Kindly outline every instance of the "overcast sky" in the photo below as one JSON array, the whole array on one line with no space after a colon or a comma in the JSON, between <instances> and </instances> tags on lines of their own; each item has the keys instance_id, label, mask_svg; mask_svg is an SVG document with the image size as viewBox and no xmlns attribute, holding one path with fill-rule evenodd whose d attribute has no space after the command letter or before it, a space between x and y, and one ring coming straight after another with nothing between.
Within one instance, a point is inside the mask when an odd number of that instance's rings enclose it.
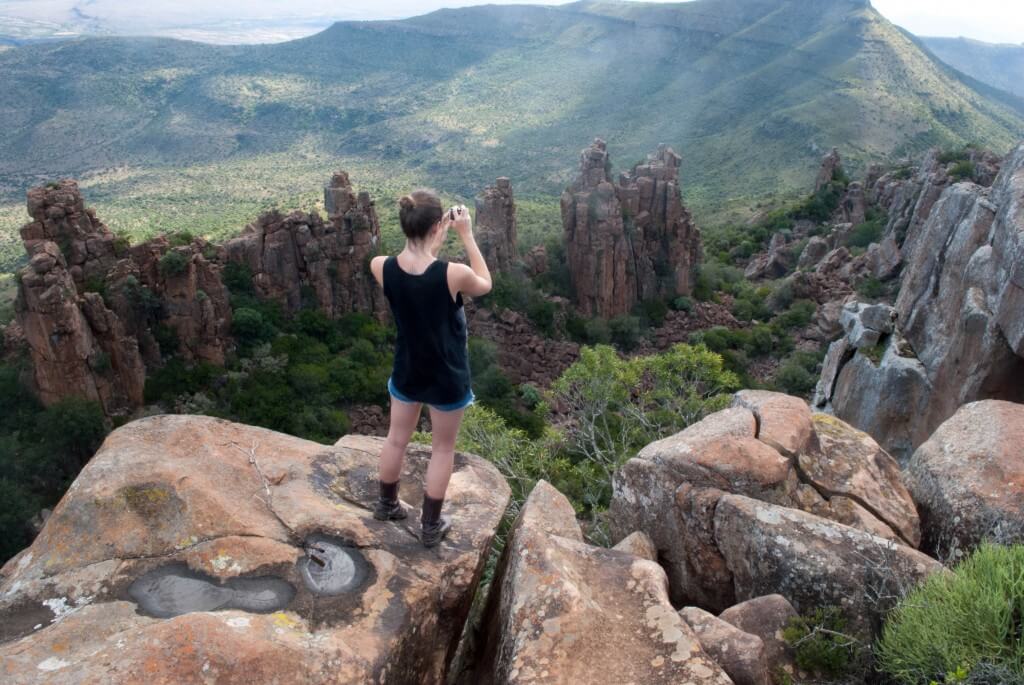
<instances>
[{"instance_id":1,"label":"overcast sky","mask_svg":"<svg viewBox=\"0 0 1024 685\"><path fill-rule=\"evenodd\" d=\"M10 23L11 18L64 25L72 29L92 28L120 33L153 33L202 36L207 27L217 24L217 30L231 32L231 24L237 27L236 36L243 36L258 24L265 25L258 34L262 40L283 39L309 33L338 19L374 19L407 17L425 13L439 8L483 4L472 0L265 0L61 0L0 0L0 21ZM991 42L1024 43L1024 0L873 0L874 6L892 21L919 35L934 36L965 36ZM563 4L564 0L533 0L528 4ZM525 4L516 0L494 0L502 4Z\"/></svg>"}]
</instances>

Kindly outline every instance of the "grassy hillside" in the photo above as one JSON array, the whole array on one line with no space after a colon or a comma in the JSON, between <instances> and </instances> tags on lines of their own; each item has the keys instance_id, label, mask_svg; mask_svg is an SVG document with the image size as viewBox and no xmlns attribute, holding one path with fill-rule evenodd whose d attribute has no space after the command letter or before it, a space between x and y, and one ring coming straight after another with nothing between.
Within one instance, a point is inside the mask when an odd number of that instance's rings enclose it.
<instances>
[{"instance_id":1,"label":"grassy hillside","mask_svg":"<svg viewBox=\"0 0 1024 685\"><path fill-rule=\"evenodd\" d=\"M178 227L213 236L236 231L267 205L313 206L330 171L342 166L380 199L387 219L393 198L415 183L433 185L453 197L467 199L498 175L510 175L520 196L532 198L545 227L556 213L556 197L575 172L579 151L597 134L607 139L616 167L625 168L663 141L684 155L684 193L704 224L747 215L754 204L805 190L824 151L836 144L854 165L935 145L978 142L1003 151L1024 134L1024 117L1012 104L989 97L935 59L861 0L701 0L678 4L583 2L559 7L487 6L442 11L402 21L340 23L313 37L272 46L222 47L162 39L97 38L24 46L0 52L0 85L10 95L0 107L0 270L19 253L12 234L23 219L22 200L26 187L55 176L82 176L90 200L115 229L140 234Z\"/></svg>"},{"instance_id":2,"label":"grassy hillside","mask_svg":"<svg viewBox=\"0 0 1024 685\"><path fill-rule=\"evenodd\" d=\"M992 44L965 38L922 37L921 41L939 58L956 69L984 83L1024 98L1024 45L1002 44Z\"/></svg>"}]
</instances>

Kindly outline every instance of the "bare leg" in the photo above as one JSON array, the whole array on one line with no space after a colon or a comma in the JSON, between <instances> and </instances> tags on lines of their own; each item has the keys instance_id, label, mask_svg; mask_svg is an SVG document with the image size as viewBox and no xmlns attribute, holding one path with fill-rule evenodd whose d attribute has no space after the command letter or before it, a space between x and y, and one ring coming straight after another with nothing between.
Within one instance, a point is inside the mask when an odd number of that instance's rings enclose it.
<instances>
[{"instance_id":1,"label":"bare leg","mask_svg":"<svg viewBox=\"0 0 1024 685\"><path fill-rule=\"evenodd\" d=\"M422 403L405 403L391 396L390 422L389 431L384 445L380 452L379 471L379 480L385 483L391 483L399 481L406 448L416 427L422 407Z\"/></svg>"},{"instance_id":2,"label":"bare leg","mask_svg":"<svg viewBox=\"0 0 1024 685\"><path fill-rule=\"evenodd\" d=\"M432 452L427 471L426 484L426 494L432 498L440 500L444 498L453 467L454 448L459 426L465 410L463 409L448 412L440 411L430 408L430 412L432 431Z\"/></svg>"}]
</instances>

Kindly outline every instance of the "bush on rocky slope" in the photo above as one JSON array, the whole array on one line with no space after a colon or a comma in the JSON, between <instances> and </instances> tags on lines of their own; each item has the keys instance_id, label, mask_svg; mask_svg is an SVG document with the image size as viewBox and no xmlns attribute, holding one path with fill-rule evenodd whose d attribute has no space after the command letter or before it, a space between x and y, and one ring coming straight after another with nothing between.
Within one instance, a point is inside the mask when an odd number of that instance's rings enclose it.
<instances>
[{"instance_id":1,"label":"bush on rocky slope","mask_svg":"<svg viewBox=\"0 0 1024 685\"><path fill-rule=\"evenodd\" d=\"M985 545L955 568L953 574L935 574L913 592L892 612L878 647L880 665L898 682L914 685L931 681L952 682L946 675L962 669L973 676L975 669L1003 669L1017 677L1024 677L1024 636L1021 631L1024 612L1024 545L1007 546Z\"/></svg>"}]
</instances>

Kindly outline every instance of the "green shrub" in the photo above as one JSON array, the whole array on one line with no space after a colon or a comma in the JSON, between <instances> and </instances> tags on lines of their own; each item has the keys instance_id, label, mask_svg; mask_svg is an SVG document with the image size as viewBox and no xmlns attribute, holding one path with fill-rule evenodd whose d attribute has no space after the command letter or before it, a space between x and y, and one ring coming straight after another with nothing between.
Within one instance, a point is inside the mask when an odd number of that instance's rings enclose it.
<instances>
[{"instance_id":1,"label":"green shrub","mask_svg":"<svg viewBox=\"0 0 1024 685\"><path fill-rule=\"evenodd\" d=\"M225 285L233 295L252 294L254 291L252 271L247 264L232 261L227 263L224 267L223 274L223 281Z\"/></svg>"},{"instance_id":2,"label":"green shrub","mask_svg":"<svg viewBox=\"0 0 1024 685\"><path fill-rule=\"evenodd\" d=\"M265 320L261 312L253 309L241 308L234 312L232 322L232 333L238 339L240 343L250 345L270 340L275 333L274 327Z\"/></svg>"},{"instance_id":3,"label":"green shrub","mask_svg":"<svg viewBox=\"0 0 1024 685\"><path fill-rule=\"evenodd\" d=\"M118 258L124 257L130 248L131 244L130 237L121 233L115 235L113 246L115 254Z\"/></svg>"},{"instance_id":4,"label":"green shrub","mask_svg":"<svg viewBox=\"0 0 1024 685\"><path fill-rule=\"evenodd\" d=\"M644 328L651 327L659 327L663 324L669 310L668 306L662 299L653 299L642 302L637 308L636 314L640 317L640 323Z\"/></svg>"},{"instance_id":5,"label":"green shrub","mask_svg":"<svg viewBox=\"0 0 1024 685\"><path fill-rule=\"evenodd\" d=\"M680 311L686 313L692 312L693 308L693 301L688 297L683 296L675 298L672 302L672 308L676 311Z\"/></svg>"},{"instance_id":6,"label":"green shrub","mask_svg":"<svg viewBox=\"0 0 1024 685\"><path fill-rule=\"evenodd\" d=\"M183 274L188 268L189 262L189 258L186 253L175 250L170 250L159 259L159 270L162 275L167 278Z\"/></svg>"},{"instance_id":7,"label":"green shrub","mask_svg":"<svg viewBox=\"0 0 1024 685\"><path fill-rule=\"evenodd\" d=\"M851 636L845 635L846 621L838 607L831 606L817 609L807 616L792 617L783 632L783 637L790 646L794 648L796 664L802 670L832 678L847 675L860 650L860 642Z\"/></svg>"},{"instance_id":8,"label":"green shrub","mask_svg":"<svg viewBox=\"0 0 1024 685\"><path fill-rule=\"evenodd\" d=\"M106 301L107 289L107 285L104 276L92 275L85 280L84 287L85 292L97 293Z\"/></svg>"},{"instance_id":9,"label":"green shrub","mask_svg":"<svg viewBox=\"0 0 1024 685\"><path fill-rule=\"evenodd\" d=\"M193 242L195 238L193 234L187 231L181 231L169 235L168 238L169 242L172 247L177 247L188 246Z\"/></svg>"},{"instance_id":10,"label":"green shrub","mask_svg":"<svg viewBox=\"0 0 1024 685\"><path fill-rule=\"evenodd\" d=\"M585 341L594 344L606 344L611 342L611 330L608 321L599 318L595 318L585 322L584 326L585 336Z\"/></svg>"},{"instance_id":11,"label":"green shrub","mask_svg":"<svg viewBox=\"0 0 1024 685\"><path fill-rule=\"evenodd\" d=\"M851 247L858 247L865 248L873 243L877 243L881 238L885 225L885 221L881 219L876 219L863 222L857 225L852 231L847 240L847 245Z\"/></svg>"},{"instance_id":12,"label":"green shrub","mask_svg":"<svg viewBox=\"0 0 1024 685\"><path fill-rule=\"evenodd\" d=\"M121 291L137 315L144 320L151 323L160 318L163 313L163 304L160 298L147 287L141 284L135 276L129 275L123 280Z\"/></svg>"},{"instance_id":13,"label":"green shrub","mask_svg":"<svg viewBox=\"0 0 1024 685\"><path fill-rule=\"evenodd\" d=\"M605 345L581 348L579 359L551 385L552 405L564 408L568 419L564 430L565 454L572 463L587 463L596 480L586 488L587 499L580 503L587 511L600 511L610 503L612 472L644 445L678 431L706 415L727 405L730 393L739 386L738 377L723 368L722 358L705 347L679 344L660 354L621 360L614 348Z\"/></svg>"},{"instance_id":14,"label":"green shrub","mask_svg":"<svg viewBox=\"0 0 1024 685\"><path fill-rule=\"evenodd\" d=\"M153 336L160 348L161 356L166 357L176 354L179 348L180 342L175 329L168 325L162 323L155 326L152 330Z\"/></svg>"},{"instance_id":15,"label":"green shrub","mask_svg":"<svg viewBox=\"0 0 1024 685\"><path fill-rule=\"evenodd\" d=\"M0 509L0 563L9 559L31 543L32 537L29 522L38 512L42 506L40 498L31 491L27 483L20 483L0 476L0 500L5 504Z\"/></svg>"},{"instance_id":16,"label":"green shrub","mask_svg":"<svg viewBox=\"0 0 1024 685\"><path fill-rule=\"evenodd\" d=\"M959 149L953 148L948 148L941 151L938 156L938 162L945 165L955 162L967 161L969 158L969 146L965 146Z\"/></svg>"},{"instance_id":17,"label":"green shrub","mask_svg":"<svg viewBox=\"0 0 1024 685\"><path fill-rule=\"evenodd\" d=\"M944 679L945 674L963 667L969 671L983 664L988 668L1006 669L1017 678L1024 676L1024 637L1021 632L1024 613L1024 545L1004 547L985 543L950 573L933 574L914 590L890 613L877 648L879 664L895 681L909 685Z\"/></svg>"},{"instance_id":18,"label":"green shrub","mask_svg":"<svg viewBox=\"0 0 1024 685\"><path fill-rule=\"evenodd\" d=\"M880 280L872 276L862 280L856 287L857 292L865 298L870 300L874 300L883 296L885 292L885 286Z\"/></svg>"},{"instance_id":19,"label":"green shrub","mask_svg":"<svg viewBox=\"0 0 1024 685\"><path fill-rule=\"evenodd\" d=\"M790 395L806 397L813 391L818 380L816 376L797 363L786 361L777 371L774 383L778 390Z\"/></svg>"},{"instance_id":20,"label":"green shrub","mask_svg":"<svg viewBox=\"0 0 1024 685\"><path fill-rule=\"evenodd\" d=\"M149 375L146 380L144 394L146 402L170 401L184 394L198 392L206 388L213 379L221 375L221 371L216 367L207 363L188 365L179 358L172 358L161 368Z\"/></svg>"},{"instance_id":21,"label":"green shrub","mask_svg":"<svg viewBox=\"0 0 1024 685\"><path fill-rule=\"evenodd\" d=\"M641 322L640 318L633 316L621 316L611 319L608 323L611 341L616 345L625 351L629 351L635 348L641 337Z\"/></svg>"},{"instance_id":22,"label":"green shrub","mask_svg":"<svg viewBox=\"0 0 1024 685\"><path fill-rule=\"evenodd\" d=\"M974 163L968 160L964 160L956 163L949 172L950 177L955 181L959 182L960 181L973 179L976 171L976 168Z\"/></svg>"}]
</instances>

